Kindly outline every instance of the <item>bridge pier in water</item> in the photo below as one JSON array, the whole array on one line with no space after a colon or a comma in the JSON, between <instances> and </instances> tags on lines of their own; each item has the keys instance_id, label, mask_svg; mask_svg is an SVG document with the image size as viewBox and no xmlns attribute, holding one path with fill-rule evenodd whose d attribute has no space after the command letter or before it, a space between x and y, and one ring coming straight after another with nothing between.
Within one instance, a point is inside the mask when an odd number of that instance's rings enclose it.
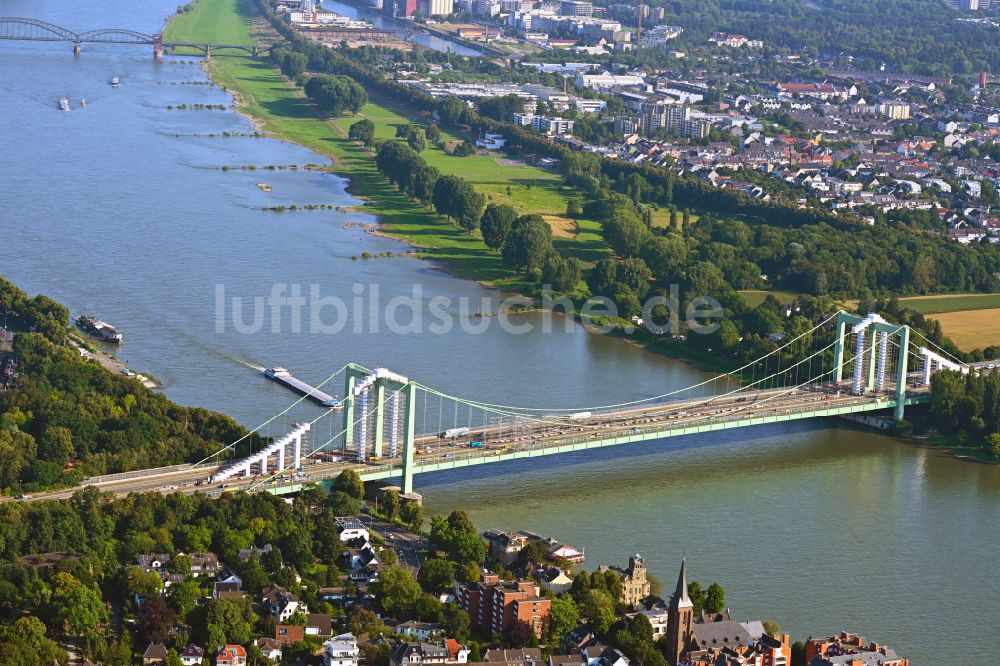
<instances>
[{"instance_id":1,"label":"bridge pier in water","mask_svg":"<svg viewBox=\"0 0 1000 666\"><path fill-rule=\"evenodd\" d=\"M153 37L153 55L154 61L158 62L162 61L164 51L162 34L155 34Z\"/></svg>"},{"instance_id":2,"label":"bridge pier in water","mask_svg":"<svg viewBox=\"0 0 1000 666\"><path fill-rule=\"evenodd\" d=\"M75 42L77 43L74 43L73 52L74 56L78 56L77 57L81 55L81 46L79 42Z\"/></svg>"}]
</instances>

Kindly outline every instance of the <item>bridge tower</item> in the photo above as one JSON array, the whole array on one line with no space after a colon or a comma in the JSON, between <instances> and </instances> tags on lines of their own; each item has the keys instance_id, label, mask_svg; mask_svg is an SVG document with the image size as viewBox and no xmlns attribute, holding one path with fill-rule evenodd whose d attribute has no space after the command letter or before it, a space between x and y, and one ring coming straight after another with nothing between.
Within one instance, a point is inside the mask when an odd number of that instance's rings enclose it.
<instances>
[{"instance_id":1,"label":"bridge tower","mask_svg":"<svg viewBox=\"0 0 1000 666\"><path fill-rule=\"evenodd\" d=\"M74 44L73 50L74 56L78 56L77 57L81 55L81 45L79 41L75 41Z\"/></svg>"},{"instance_id":2,"label":"bridge tower","mask_svg":"<svg viewBox=\"0 0 1000 666\"><path fill-rule=\"evenodd\" d=\"M158 62L162 61L164 49L163 46L163 34L155 34L153 37L153 53L154 61Z\"/></svg>"},{"instance_id":3,"label":"bridge tower","mask_svg":"<svg viewBox=\"0 0 1000 666\"><path fill-rule=\"evenodd\" d=\"M210 59L211 57L211 46L210 44L206 44L204 48L204 55L205 59Z\"/></svg>"},{"instance_id":4,"label":"bridge tower","mask_svg":"<svg viewBox=\"0 0 1000 666\"><path fill-rule=\"evenodd\" d=\"M343 401L344 429L343 454L346 460L350 448L356 463L366 463L373 459L392 458L401 458L402 472L401 490L404 494L412 492L413 462L415 434L415 417L416 385L407 378L381 367L372 371L350 363L345 371L345 397Z\"/></svg>"},{"instance_id":5,"label":"bridge tower","mask_svg":"<svg viewBox=\"0 0 1000 666\"><path fill-rule=\"evenodd\" d=\"M889 352L895 335L897 347L895 354L894 418L898 421L903 419L905 405L909 349L909 327L890 324L876 314L872 313L863 318L840 311L837 316L833 379L839 383L844 379L844 356L848 335L855 335L854 359L852 363L852 394L859 395L873 392L878 393L885 391L889 359Z\"/></svg>"}]
</instances>

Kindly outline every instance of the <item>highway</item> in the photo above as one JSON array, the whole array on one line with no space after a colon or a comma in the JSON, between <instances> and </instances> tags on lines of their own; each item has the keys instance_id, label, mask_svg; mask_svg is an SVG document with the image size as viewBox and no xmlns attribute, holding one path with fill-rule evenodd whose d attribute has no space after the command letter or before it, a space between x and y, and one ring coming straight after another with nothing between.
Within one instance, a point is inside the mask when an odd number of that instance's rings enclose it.
<instances>
[{"instance_id":1,"label":"highway","mask_svg":"<svg viewBox=\"0 0 1000 666\"><path fill-rule=\"evenodd\" d=\"M850 382L805 388L746 391L671 402L631 406L627 408L573 418L565 413L516 418L512 422L476 430L463 437L447 441L437 433L417 436L414 446L414 472L429 471L434 468L484 462L494 456L498 460L547 448L579 445L604 440L655 439L658 434L666 436L704 426L731 423L734 428L753 420L783 418L788 420L826 410L857 407L859 411L891 406L895 385L889 381L883 394L859 396L850 394ZM225 491L264 491L333 479L344 470L353 469L360 474L385 478L401 470L402 458L382 459L359 463L348 460L321 460L316 457L304 457L304 473L286 469L283 473L231 478L222 484L209 483L212 467L172 468L162 471L137 472L134 477L87 484L117 495L147 491L195 493L201 492L215 497ZM34 494L21 501L70 497L79 487ZM930 395L928 386L908 386L907 397ZM483 441L483 447L469 447L473 440Z\"/></svg>"}]
</instances>

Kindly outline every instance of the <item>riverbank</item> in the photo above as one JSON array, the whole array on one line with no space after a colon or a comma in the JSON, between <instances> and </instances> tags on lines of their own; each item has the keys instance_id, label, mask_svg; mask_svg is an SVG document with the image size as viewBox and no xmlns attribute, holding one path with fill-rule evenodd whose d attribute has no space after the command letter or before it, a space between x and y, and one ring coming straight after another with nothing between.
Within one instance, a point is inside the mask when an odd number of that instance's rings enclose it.
<instances>
[{"instance_id":1,"label":"riverbank","mask_svg":"<svg viewBox=\"0 0 1000 666\"><path fill-rule=\"evenodd\" d=\"M238 56L215 56L203 65L214 82L233 95L238 111L259 130L308 148L334 161L329 171L350 180L349 193L366 201L366 211L379 217L383 234L427 251L422 256L445 264L453 274L492 287L517 293L527 293L531 287L518 272L504 265L497 253L487 248L477 236L466 234L454 224L398 192L376 169L371 155L363 146L347 139L348 125L366 117L375 124L377 138L393 138L398 125L426 126L432 122L429 116L415 116L372 93L370 101L354 118L321 118L310 100L267 61ZM442 149L447 142L467 139L443 131L441 146L429 146L421 156L442 173L463 176L492 203L509 203L522 214L539 213L561 225L569 202L577 194L555 173L491 153L458 158ZM177 41L213 41L214 26L225 22L226 43L267 43L277 38L261 18L252 19L250 0L199 0L190 11L170 18L164 34ZM596 221L576 220L577 234L554 239L560 251L589 265L606 254Z\"/></svg>"}]
</instances>

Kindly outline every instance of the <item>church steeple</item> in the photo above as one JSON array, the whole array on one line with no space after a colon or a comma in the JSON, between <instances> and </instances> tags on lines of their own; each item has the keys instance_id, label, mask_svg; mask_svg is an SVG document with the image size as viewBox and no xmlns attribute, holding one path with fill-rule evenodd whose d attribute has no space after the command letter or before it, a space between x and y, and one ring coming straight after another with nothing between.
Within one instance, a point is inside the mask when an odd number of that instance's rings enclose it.
<instances>
[{"instance_id":1,"label":"church steeple","mask_svg":"<svg viewBox=\"0 0 1000 666\"><path fill-rule=\"evenodd\" d=\"M693 608L693 604L688 595L686 571L686 561L683 557L675 592L670 603L670 608Z\"/></svg>"},{"instance_id":2,"label":"church steeple","mask_svg":"<svg viewBox=\"0 0 1000 666\"><path fill-rule=\"evenodd\" d=\"M675 665L680 663L682 657L693 643L694 638L693 631L694 609L687 590L686 561L682 559L676 590L670 601L668 609L668 619L666 635L666 655L669 662Z\"/></svg>"}]
</instances>

